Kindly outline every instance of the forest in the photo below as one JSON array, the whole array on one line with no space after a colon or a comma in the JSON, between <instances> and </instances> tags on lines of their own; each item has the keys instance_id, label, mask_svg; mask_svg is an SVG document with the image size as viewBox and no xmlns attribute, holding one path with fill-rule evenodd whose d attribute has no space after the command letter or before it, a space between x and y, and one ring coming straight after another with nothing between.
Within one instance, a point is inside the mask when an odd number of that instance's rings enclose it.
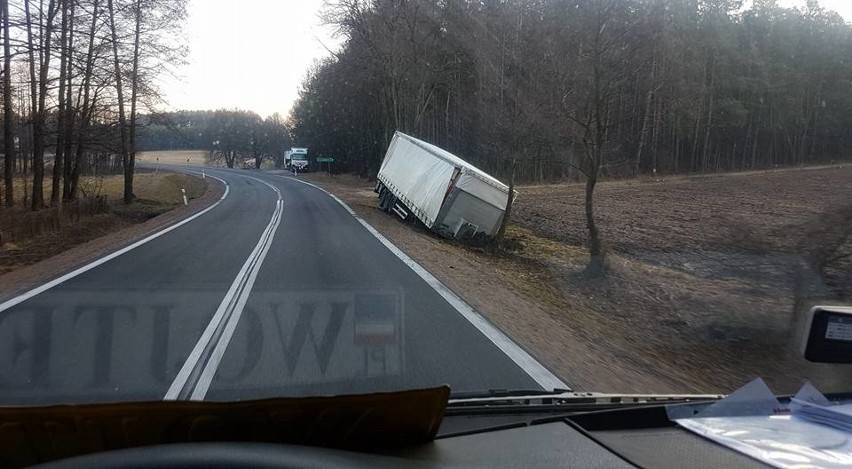
<instances>
[{"instance_id":1,"label":"forest","mask_svg":"<svg viewBox=\"0 0 852 469\"><path fill-rule=\"evenodd\" d=\"M652 174L719 172L833 161L849 157L845 150L852 144L852 26L814 0L799 8L782 8L773 0L756 0L747 7L739 0L515 0L493 1L445 0L335 0L327 4L323 17L346 39L340 51L317 64L305 79L291 117L293 141L317 154L334 155L342 170L374 176L393 131L399 130L444 147L501 178L529 182Z\"/></svg>"},{"instance_id":2,"label":"forest","mask_svg":"<svg viewBox=\"0 0 852 469\"><path fill-rule=\"evenodd\" d=\"M175 111L148 114L140 117L139 142L138 150L204 150L208 152L208 162L232 168L242 166L244 160L253 160L255 168L260 168L264 161L271 161L276 164L280 163L279 159L291 145L290 132L286 121L278 112L264 118L252 111L236 109L220 109L213 111Z\"/></svg>"},{"instance_id":3,"label":"forest","mask_svg":"<svg viewBox=\"0 0 852 469\"><path fill-rule=\"evenodd\" d=\"M8 207L23 205L34 211L78 199L80 176L95 171L121 172L124 176L123 202L134 201L133 182L141 116L144 110L162 105L158 87L160 74L183 61L187 51L179 33L186 18L186 0L2 0L0 4L3 38L2 96L3 206Z\"/></svg>"},{"instance_id":4,"label":"forest","mask_svg":"<svg viewBox=\"0 0 852 469\"><path fill-rule=\"evenodd\" d=\"M125 200L131 200L136 151L160 149L208 149L215 162L233 166L238 159L269 160L293 145L308 147L312 154L334 156L337 170L374 177L393 131L399 130L446 148L506 181L531 182L592 179L650 174L718 172L835 161L849 157L844 151L852 142L852 26L813 0L800 8L783 8L773 0L756 0L748 5L739 0L333 0L326 3L322 18L344 38L343 46L309 70L290 115L264 117L242 110L156 112L165 104L159 96L156 75L183 61L187 51L179 34L186 17L186 0L3 0L3 204L15 204L15 179L24 183L25 193L16 196L33 210L76 198L79 174L99 170L125 173Z\"/></svg>"}]
</instances>

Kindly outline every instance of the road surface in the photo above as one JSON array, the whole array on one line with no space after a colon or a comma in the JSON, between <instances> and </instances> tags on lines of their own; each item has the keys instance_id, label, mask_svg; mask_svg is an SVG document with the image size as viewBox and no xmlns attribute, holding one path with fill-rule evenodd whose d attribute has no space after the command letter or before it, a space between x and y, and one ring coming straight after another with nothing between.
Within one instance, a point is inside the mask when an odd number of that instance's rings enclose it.
<instances>
[{"instance_id":1,"label":"road surface","mask_svg":"<svg viewBox=\"0 0 852 469\"><path fill-rule=\"evenodd\" d=\"M496 389L538 389L560 384L554 376L445 289L403 254L399 254L329 194L287 176L261 172L207 168L206 174L227 183L227 192L215 206L109 258L0 304L0 404L11 405L170 399L240 400L266 397L387 391L447 384L456 392Z\"/></svg>"}]
</instances>

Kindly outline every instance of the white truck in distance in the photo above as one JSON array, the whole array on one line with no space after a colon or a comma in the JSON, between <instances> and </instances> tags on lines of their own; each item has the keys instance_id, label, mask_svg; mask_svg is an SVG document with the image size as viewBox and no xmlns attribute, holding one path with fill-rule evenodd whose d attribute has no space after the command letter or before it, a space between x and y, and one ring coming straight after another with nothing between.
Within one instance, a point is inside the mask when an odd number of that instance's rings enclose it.
<instances>
[{"instance_id":1,"label":"white truck in distance","mask_svg":"<svg viewBox=\"0 0 852 469\"><path fill-rule=\"evenodd\" d=\"M458 157L440 148L397 131L392 139L379 171L375 190L378 194L380 209L395 213L404 220L416 218L428 228L444 236L458 238L471 238L477 234L492 236L498 231L508 202L509 191L506 185Z\"/></svg>"},{"instance_id":2,"label":"white truck in distance","mask_svg":"<svg viewBox=\"0 0 852 469\"><path fill-rule=\"evenodd\" d=\"M308 156L308 148L300 148L294 147L285 152L285 167L290 170L296 170L302 172L307 172L309 163Z\"/></svg>"}]
</instances>

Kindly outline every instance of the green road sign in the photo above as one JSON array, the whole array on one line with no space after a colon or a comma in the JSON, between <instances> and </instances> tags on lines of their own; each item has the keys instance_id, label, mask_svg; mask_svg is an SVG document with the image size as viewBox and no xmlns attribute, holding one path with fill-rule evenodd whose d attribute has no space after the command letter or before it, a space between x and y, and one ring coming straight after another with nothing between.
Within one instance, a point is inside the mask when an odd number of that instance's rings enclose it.
<instances>
[{"instance_id":1,"label":"green road sign","mask_svg":"<svg viewBox=\"0 0 852 469\"><path fill-rule=\"evenodd\" d=\"M317 157L315 160L316 162L321 163L332 163L334 160L334 158L330 157Z\"/></svg>"}]
</instances>

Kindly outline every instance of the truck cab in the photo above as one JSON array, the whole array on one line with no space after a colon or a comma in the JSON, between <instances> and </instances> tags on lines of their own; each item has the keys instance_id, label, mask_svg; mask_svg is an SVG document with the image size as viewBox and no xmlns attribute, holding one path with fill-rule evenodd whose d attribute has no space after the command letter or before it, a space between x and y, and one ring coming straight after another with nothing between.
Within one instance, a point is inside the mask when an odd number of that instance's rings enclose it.
<instances>
[{"instance_id":1,"label":"truck cab","mask_svg":"<svg viewBox=\"0 0 852 469\"><path fill-rule=\"evenodd\" d=\"M309 164L308 153L308 148L300 148L294 147L285 153L285 165L287 169L302 172L308 171Z\"/></svg>"}]
</instances>

